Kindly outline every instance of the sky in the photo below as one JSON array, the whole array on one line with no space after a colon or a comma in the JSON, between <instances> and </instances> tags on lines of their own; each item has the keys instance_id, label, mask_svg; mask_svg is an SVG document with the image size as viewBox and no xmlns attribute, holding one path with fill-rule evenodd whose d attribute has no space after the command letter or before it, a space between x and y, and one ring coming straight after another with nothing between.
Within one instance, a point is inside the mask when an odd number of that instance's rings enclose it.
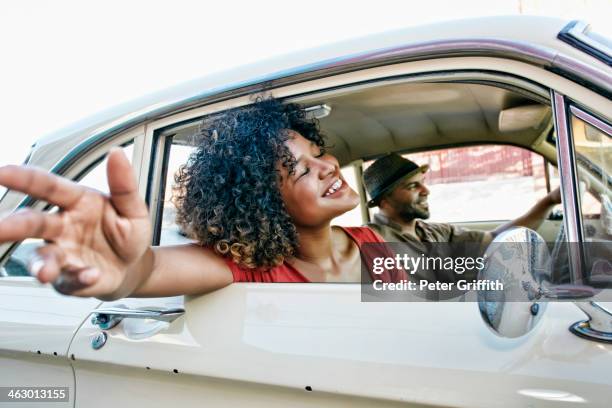
<instances>
[{"instance_id":1,"label":"sky","mask_svg":"<svg viewBox=\"0 0 612 408\"><path fill-rule=\"evenodd\" d=\"M312 0L298 2L262 0L255 2L225 0L214 3L201 1L111 0L96 3L70 0L39 1L25 0L0 1L0 108L2 123L0 165L22 162L34 141L44 135L98 111L145 94L228 68L248 64L277 55L374 33L438 21L490 15L530 14L587 20L610 38L612 33L607 20L612 14L612 0L502 0L352 1Z\"/></svg>"}]
</instances>

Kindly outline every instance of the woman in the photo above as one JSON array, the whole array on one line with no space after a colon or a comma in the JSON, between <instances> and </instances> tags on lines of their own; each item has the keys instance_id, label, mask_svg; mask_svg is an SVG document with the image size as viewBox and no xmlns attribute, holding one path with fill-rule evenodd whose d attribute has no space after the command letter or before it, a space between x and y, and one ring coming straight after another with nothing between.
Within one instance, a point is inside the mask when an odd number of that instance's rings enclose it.
<instances>
[{"instance_id":1,"label":"woman","mask_svg":"<svg viewBox=\"0 0 612 408\"><path fill-rule=\"evenodd\" d=\"M308 120L299 105L285 105L274 99L258 100L254 105L229 111L211 120L201 130L200 145L176 177L175 198L178 209L177 221L199 244L150 248L151 227L145 202L138 196L135 179L129 162L120 150L112 150L108 159L108 179L110 195L106 196L46 172L22 166L7 166L0 168L0 184L59 206L63 210L54 214L25 209L0 221L0 243L40 237L47 241L30 264L30 271L42 282L52 282L59 292L79 296L94 296L106 301L128 296L165 296L206 293L237 281L278 282L360 281L361 267L360 246L366 242L382 242L381 238L368 228L342 228L329 226L331 219L357 206L359 199L342 178L337 160L325 152L324 142L315 120ZM406 278L397 271L375 278L392 281Z\"/></svg>"}]
</instances>

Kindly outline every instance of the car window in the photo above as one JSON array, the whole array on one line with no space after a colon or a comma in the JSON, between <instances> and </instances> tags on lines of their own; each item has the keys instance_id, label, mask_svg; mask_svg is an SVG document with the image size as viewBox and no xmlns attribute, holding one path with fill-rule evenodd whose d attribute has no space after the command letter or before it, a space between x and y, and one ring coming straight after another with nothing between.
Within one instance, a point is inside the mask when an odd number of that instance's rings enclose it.
<instances>
[{"instance_id":1,"label":"car window","mask_svg":"<svg viewBox=\"0 0 612 408\"><path fill-rule=\"evenodd\" d=\"M190 155L196 148L192 146L173 143L170 148L167 164L162 216L161 225L161 232L159 241L159 245L170 245L193 242L176 223L176 207L172 200L174 184L174 178L182 165L186 163Z\"/></svg>"},{"instance_id":2,"label":"car window","mask_svg":"<svg viewBox=\"0 0 612 408\"><path fill-rule=\"evenodd\" d=\"M21 242L13 252L7 261L3 266L2 272L0 276L29 276L27 265L37 247L42 245L43 241L39 239L28 239ZM79 182L79 184L96 189L102 192L108 193L108 189L106 173L106 158L92 167L89 171ZM123 148L124 151L131 163L133 150L132 144ZM56 206L49 211L57 211Z\"/></svg>"},{"instance_id":3,"label":"car window","mask_svg":"<svg viewBox=\"0 0 612 408\"><path fill-rule=\"evenodd\" d=\"M581 186L581 204L580 208L582 220L584 236L586 240L612 240L612 183L612 139L611 135L575 116L571 117L572 135L578 164L577 171Z\"/></svg>"},{"instance_id":4,"label":"car window","mask_svg":"<svg viewBox=\"0 0 612 408\"><path fill-rule=\"evenodd\" d=\"M429 169L425 176L425 181L430 193L428 199L431 215L429 221L451 223L497 221L509 220L520 216L549 191L559 185L558 176L554 167L547 163L542 156L523 148L504 145L481 145L467 147L443 149L403 155L420 165L428 163ZM363 165L365 169L372 162L368 162ZM378 209L371 209L372 216Z\"/></svg>"},{"instance_id":5,"label":"car window","mask_svg":"<svg viewBox=\"0 0 612 408\"><path fill-rule=\"evenodd\" d=\"M584 264L591 284L612 284L612 269L610 247L612 239L612 133L609 125L579 110L572 107L571 128L577 164L577 175L579 182L580 215L582 222L582 231L585 243L584 248Z\"/></svg>"}]
</instances>

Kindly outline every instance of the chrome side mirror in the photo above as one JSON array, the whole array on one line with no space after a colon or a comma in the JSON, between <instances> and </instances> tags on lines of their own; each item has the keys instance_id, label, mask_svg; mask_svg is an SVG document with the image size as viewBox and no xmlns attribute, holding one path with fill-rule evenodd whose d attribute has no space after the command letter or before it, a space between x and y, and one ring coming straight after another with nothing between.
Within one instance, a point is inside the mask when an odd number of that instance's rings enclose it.
<instances>
[{"instance_id":1,"label":"chrome side mirror","mask_svg":"<svg viewBox=\"0 0 612 408\"><path fill-rule=\"evenodd\" d=\"M498 281L503 284L503 291L478 291L478 304L481 315L485 323L497 334L504 337L515 338L524 335L532 330L539 322L547 306L546 302L538 302L545 291L550 281L550 256L546 243L540 235L534 231L522 227L508 230L497 236L485 251L484 258L484 268L478 273L478 280Z\"/></svg>"},{"instance_id":2,"label":"chrome side mirror","mask_svg":"<svg viewBox=\"0 0 612 408\"><path fill-rule=\"evenodd\" d=\"M495 333L503 337L514 338L527 334L537 325L547 306L546 299L578 300L574 303L588 316L588 320L578 322L571 325L570 332L590 340L612 343L612 313L596 303L588 300L596 295L596 291L593 287L576 284L553 285L551 281L552 272L550 255L546 243L538 233L527 228L517 227L498 235L485 252L484 268L479 272L478 279L502 282L504 291L478 291L479 310L484 321Z\"/></svg>"}]
</instances>

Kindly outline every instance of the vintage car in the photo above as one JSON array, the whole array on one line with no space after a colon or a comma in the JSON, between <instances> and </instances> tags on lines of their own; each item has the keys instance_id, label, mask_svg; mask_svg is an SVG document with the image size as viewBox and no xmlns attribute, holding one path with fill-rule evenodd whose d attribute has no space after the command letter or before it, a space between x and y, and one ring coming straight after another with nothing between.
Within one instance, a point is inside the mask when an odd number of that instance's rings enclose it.
<instances>
[{"instance_id":1,"label":"vintage car","mask_svg":"<svg viewBox=\"0 0 612 408\"><path fill-rule=\"evenodd\" d=\"M147 407L254 406L278 407L393 406L510 407L610 406L612 391L612 316L605 308L611 306L586 298L584 287L610 291L609 260L603 260L596 280L584 265L583 252L571 252L566 262L570 274L558 289L549 288L548 297L566 300L543 302L540 310L527 301L513 304L504 327L489 319L478 302L363 302L359 284L322 283L278 284L239 283L199 297L129 298L111 302L65 296L27 275L26 262L39 241L28 240L0 247L0 387L68 387L69 396L52 407ZM198 126L215 112L251 103L263 91L287 101L300 102L318 119L348 180L361 195L361 207L337 222L361 225L371 218L360 174L369 161L387 152L400 152L430 163L432 214L467 228L491 229L516 215L557 182L561 184L563 207L536 232L546 241L609 242L612 238L611 181L612 157L612 44L581 22L538 17L495 17L436 24L383 34L298 53L188 83L105 111L37 141L26 161L103 191L106 187L104 157L112 146L122 146L132 158L142 195L148 203L154 230L154 245L186 241L174 223L170 195L173 174L194 148ZM8 190L0 202L0 213L27 206L55 210L46 204ZM17 404L21 407L44 405L37 401ZM485 154L493 164L473 159Z\"/></svg>"}]
</instances>

